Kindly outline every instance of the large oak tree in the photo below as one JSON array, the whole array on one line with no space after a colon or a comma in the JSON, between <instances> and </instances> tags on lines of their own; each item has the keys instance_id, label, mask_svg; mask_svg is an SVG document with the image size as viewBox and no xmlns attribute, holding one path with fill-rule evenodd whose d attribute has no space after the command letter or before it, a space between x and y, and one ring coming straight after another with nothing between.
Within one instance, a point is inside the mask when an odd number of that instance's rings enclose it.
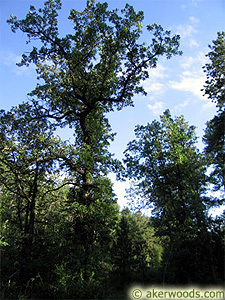
<instances>
[{"instance_id":1,"label":"large oak tree","mask_svg":"<svg viewBox=\"0 0 225 300\"><path fill-rule=\"evenodd\" d=\"M71 9L69 18L75 29L62 38L59 34L57 16L61 6L60 0L47 0L43 9L36 10L32 5L25 19L19 20L13 14L8 22L14 32L18 29L25 33L28 38L27 42L39 41L38 46L34 46L30 54L24 54L20 65L35 64L40 82L30 95L41 102L46 111L46 116L56 121L59 126L69 125L75 131L75 145L80 152L80 157L76 159L75 170L81 178L82 191L80 194L81 202L88 202L94 196L91 192L94 178L99 175L103 167L107 169L112 165L111 155L106 151L111 135L106 113L115 109L121 109L125 106L133 104L133 96L138 93L145 93L141 85L142 81L148 78L148 69L156 67L158 58L164 54L168 59L173 55L178 54L179 36L171 36L170 31L164 31L160 25L155 24L146 26L152 37L150 44L138 42L142 32L142 22L144 18L143 12L136 13L128 3L120 13L117 9L109 11L107 3L100 4L93 1L87 1L87 7L81 12Z\"/></svg>"},{"instance_id":2,"label":"large oak tree","mask_svg":"<svg viewBox=\"0 0 225 300\"><path fill-rule=\"evenodd\" d=\"M45 228L37 223L44 221L44 216L55 207L56 213L52 220L58 220L57 226L53 226L51 233L53 244L60 240L57 255L61 262L53 263L58 284L62 284L61 297L72 297L78 292L85 298L90 297L91 292L83 288L85 283L90 285L90 289L99 287L103 277L99 278L107 269L104 263L100 264L103 258L103 252L108 253L108 241L117 210L113 199L112 184L106 176L109 171L115 171L121 166L107 149L114 136L105 113L133 104L133 96L139 93L146 94L140 83L148 77L148 68L155 68L159 57L164 55L168 58L179 53L179 36L173 36L159 25L155 24L146 26L151 38L149 44L140 42L142 31L143 12L135 12L133 7L127 4L123 10L109 10L107 3L97 3L88 0L84 10L80 12L72 9L68 17L74 29L63 37L58 27L58 14L62 5L61 0L47 0L42 8L38 9L31 5L28 13L22 21L12 14L8 21L13 32L20 29L27 37L27 42L32 44L30 52L23 54L20 66L35 64L38 82L36 87L30 94L30 102L22 104L18 112L15 107L9 113L1 112L1 137L3 144L0 167L4 171L5 181L0 177L8 198L3 195L4 201L8 201L12 195L17 197L16 208L17 216L16 221L22 224L21 231L25 238L22 249L26 249L29 259L23 267L21 263L20 272L22 281L19 289L22 297L30 297L35 294L35 286L43 282L39 264L35 270L32 253L38 248L43 249L44 237L38 244L34 243L35 232L40 230L44 236ZM67 144L54 137L54 130L69 126L74 132L74 144ZM52 183L48 191L49 174L60 168L64 170L66 182ZM60 203L61 194L55 198L51 191L59 191L70 183L69 188ZM6 292L15 296L15 291L4 281ZM77 285L68 287L72 277L76 279ZM61 239L53 237L54 232L60 233ZM66 256L62 258L63 249L66 249ZM42 218L37 215L41 208ZM59 291L58 286L51 289L54 290ZM5 209L6 219L8 219L8 213ZM11 124L7 129L5 124ZM5 278L11 278L9 273ZM51 251L51 247L45 251Z\"/></svg>"}]
</instances>

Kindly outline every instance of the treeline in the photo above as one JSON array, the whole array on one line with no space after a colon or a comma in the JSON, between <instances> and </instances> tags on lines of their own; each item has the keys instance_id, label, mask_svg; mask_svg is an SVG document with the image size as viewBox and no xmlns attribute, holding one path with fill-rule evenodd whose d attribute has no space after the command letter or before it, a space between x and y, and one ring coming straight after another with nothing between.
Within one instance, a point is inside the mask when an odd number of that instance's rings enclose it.
<instances>
[{"instance_id":1,"label":"treeline","mask_svg":"<svg viewBox=\"0 0 225 300\"><path fill-rule=\"evenodd\" d=\"M42 9L36 10L32 5L25 19L19 21L13 14L8 22L14 32L18 29L27 34L28 42L39 40L40 48L34 47L28 54L24 54L20 66L34 63L40 82L30 94L30 101L0 112L0 142L1 282L1 299L124 299L129 285L133 283L152 284L222 284L224 280L224 216L213 219L208 214L210 208L221 206L223 199L212 196L211 187L217 192L224 188L224 68L220 68L225 52L224 33L219 33L208 55L211 61L205 68L207 76L205 95L217 103L218 113L207 125L204 138L206 149L201 154L196 147L195 128L187 123L182 116L173 119L169 111L165 111L160 120L135 128L136 138L128 144L123 163L114 158L107 148L114 137L106 116L108 112L133 104L133 96L138 93L146 94L141 85L142 80L148 78L148 69L156 67L158 58L163 54L168 58L178 54L179 36L173 36L156 23L146 28L155 36L149 45L137 42L142 32L143 11L136 13L129 4L121 12L108 10L107 5L88 1L84 12L71 10L69 18L74 25L74 32L63 37L59 36L57 18L62 3L58 0L47 0ZM119 211L112 184L107 175L114 171L119 178L133 180L129 194L132 208ZM74 144L57 137L57 129L68 127L74 130ZM153 208L151 217L142 216L141 210ZM209 166L212 174L207 175Z\"/></svg>"}]
</instances>

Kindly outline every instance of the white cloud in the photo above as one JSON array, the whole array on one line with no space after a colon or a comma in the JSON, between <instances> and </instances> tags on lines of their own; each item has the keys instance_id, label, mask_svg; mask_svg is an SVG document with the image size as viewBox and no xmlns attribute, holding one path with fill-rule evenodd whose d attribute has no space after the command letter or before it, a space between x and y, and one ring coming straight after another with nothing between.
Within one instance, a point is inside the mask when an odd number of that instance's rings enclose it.
<instances>
[{"instance_id":1,"label":"white cloud","mask_svg":"<svg viewBox=\"0 0 225 300\"><path fill-rule=\"evenodd\" d=\"M201 70L203 66L204 66L207 61L207 60L204 53L200 51L201 52L196 53L195 56L183 56L180 62L181 67L184 69L188 69L193 68Z\"/></svg>"},{"instance_id":2,"label":"white cloud","mask_svg":"<svg viewBox=\"0 0 225 300\"><path fill-rule=\"evenodd\" d=\"M205 55L202 51L198 51L200 52L195 53L195 56L186 56L182 57L180 61L180 65L182 69L178 78L178 79L169 81L168 84L170 88L181 91L188 92L200 99L203 99L203 91L201 91L205 83L206 78L202 68L205 64L207 60L206 59Z\"/></svg>"},{"instance_id":3,"label":"white cloud","mask_svg":"<svg viewBox=\"0 0 225 300\"><path fill-rule=\"evenodd\" d=\"M200 46L196 39L194 37L198 32L197 28L199 21L200 20L192 16L190 16L189 19L188 23L184 24L181 24L177 26L177 32L181 37L182 40L186 41L190 48L191 47L198 47Z\"/></svg>"},{"instance_id":4,"label":"white cloud","mask_svg":"<svg viewBox=\"0 0 225 300\"><path fill-rule=\"evenodd\" d=\"M201 0L192 0L192 2L191 0L189 4L189 1L186 1L186 3L181 5L181 7L184 11L189 5L196 7L198 6L198 2L203 1Z\"/></svg>"},{"instance_id":5,"label":"white cloud","mask_svg":"<svg viewBox=\"0 0 225 300\"><path fill-rule=\"evenodd\" d=\"M147 105L149 110L153 112L152 113L155 115L158 115L162 113L163 112L165 108L164 103L160 101L161 102L156 102L156 103L152 105L150 104Z\"/></svg>"},{"instance_id":6,"label":"white cloud","mask_svg":"<svg viewBox=\"0 0 225 300\"><path fill-rule=\"evenodd\" d=\"M163 89L164 85L162 83L156 82L152 82L154 83L150 83L145 87L145 91L148 93L152 93L156 95L162 94L163 93Z\"/></svg>"},{"instance_id":7,"label":"white cloud","mask_svg":"<svg viewBox=\"0 0 225 300\"><path fill-rule=\"evenodd\" d=\"M185 69L195 68L195 70L199 69L200 71L205 64L206 64L207 60L207 59L204 52L200 51L196 53L195 56L183 56L180 63L181 67Z\"/></svg>"},{"instance_id":8,"label":"white cloud","mask_svg":"<svg viewBox=\"0 0 225 300\"><path fill-rule=\"evenodd\" d=\"M203 93L201 90L204 84L205 80L205 76L203 76L200 74L194 74L190 72L184 72L181 76L181 80L179 81L169 81L169 84L171 88L177 90L187 92L189 92L193 94L199 98L202 98Z\"/></svg>"},{"instance_id":9,"label":"white cloud","mask_svg":"<svg viewBox=\"0 0 225 300\"><path fill-rule=\"evenodd\" d=\"M17 55L14 53L13 52L5 53L1 52L3 53L0 53L0 62L6 67L10 69L10 71L11 71L17 75L31 74L29 73L32 72L33 72L35 68L34 65L31 64L29 68L25 67L27 66L18 67L16 64L21 62L22 58L22 56L21 55Z\"/></svg>"},{"instance_id":10,"label":"white cloud","mask_svg":"<svg viewBox=\"0 0 225 300\"><path fill-rule=\"evenodd\" d=\"M189 40L189 46L192 47L199 47L200 45L196 40L192 38L192 39Z\"/></svg>"},{"instance_id":11,"label":"white cloud","mask_svg":"<svg viewBox=\"0 0 225 300\"><path fill-rule=\"evenodd\" d=\"M183 25L178 25L177 30L178 34L181 35L181 38L186 39L184 38L190 37L194 34L198 32L197 31L194 27L193 25L185 24Z\"/></svg>"},{"instance_id":12,"label":"white cloud","mask_svg":"<svg viewBox=\"0 0 225 300\"><path fill-rule=\"evenodd\" d=\"M204 0L192 0L192 2L191 2L194 7L198 7L198 3Z\"/></svg>"},{"instance_id":13,"label":"white cloud","mask_svg":"<svg viewBox=\"0 0 225 300\"><path fill-rule=\"evenodd\" d=\"M20 62L22 57L20 56L15 55L15 54L11 52L7 54L5 53L1 53L1 62L5 65L9 67L13 65L15 65L15 64Z\"/></svg>"},{"instance_id":14,"label":"white cloud","mask_svg":"<svg viewBox=\"0 0 225 300\"><path fill-rule=\"evenodd\" d=\"M195 102L198 102L201 106L200 110L203 112L207 110L213 109L214 105L210 100L203 96L205 92L201 90L205 87L206 76L202 68L207 62L207 58L203 51L194 51L192 56L185 56L181 57L180 62L180 70L176 78L168 81L168 88L176 90L185 93L186 99L182 102L174 106L175 110L179 111L188 106L189 106Z\"/></svg>"},{"instance_id":15,"label":"white cloud","mask_svg":"<svg viewBox=\"0 0 225 300\"><path fill-rule=\"evenodd\" d=\"M204 98L204 104L202 105L202 109L203 111L208 110L216 109L215 108L215 103L213 103L210 99L206 98Z\"/></svg>"},{"instance_id":16,"label":"white cloud","mask_svg":"<svg viewBox=\"0 0 225 300\"><path fill-rule=\"evenodd\" d=\"M183 56L183 57L180 64L182 68L187 69L191 67L192 67L193 63L194 65L195 59L195 58L191 56L189 57L187 57Z\"/></svg>"},{"instance_id":17,"label":"white cloud","mask_svg":"<svg viewBox=\"0 0 225 300\"><path fill-rule=\"evenodd\" d=\"M150 69L148 70L149 74L149 78L142 82L142 85L147 93L149 94L149 98L150 100L154 100L159 96L163 95L166 89L166 84L164 83L164 79L168 77L167 72L166 74L167 69L162 65L160 64L156 67L158 68Z\"/></svg>"},{"instance_id":18,"label":"white cloud","mask_svg":"<svg viewBox=\"0 0 225 300\"><path fill-rule=\"evenodd\" d=\"M191 103L191 99L186 99L186 100L179 104L174 107L175 110L178 111L182 110L185 106L186 107Z\"/></svg>"},{"instance_id":19,"label":"white cloud","mask_svg":"<svg viewBox=\"0 0 225 300\"><path fill-rule=\"evenodd\" d=\"M199 23L199 19L196 18L192 16L190 16L189 19L190 20L192 24L198 24Z\"/></svg>"},{"instance_id":20,"label":"white cloud","mask_svg":"<svg viewBox=\"0 0 225 300\"><path fill-rule=\"evenodd\" d=\"M149 75L149 79L156 78L163 78L167 77L166 70L166 69L163 65L159 64L158 64L156 68L152 69L149 69L148 71Z\"/></svg>"},{"instance_id":21,"label":"white cloud","mask_svg":"<svg viewBox=\"0 0 225 300\"><path fill-rule=\"evenodd\" d=\"M188 106L193 102L203 100L203 91L201 91L205 83L205 75L202 68L207 60L204 52L200 51L194 51L192 56L182 56L179 60L179 65L173 68L164 67L161 63L156 69L150 70L149 79L142 83L145 89L148 94L148 98L151 102L147 104L148 108L153 114L157 115L163 112L165 108L165 103L164 98L166 94L170 90L175 90L183 92L187 100L183 100L182 103L178 103L174 108L175 110L179 111ZM194 24L198 22L198 20L192 17L191 20ZM206 104L203 101L201 105Z\"/></svg>"}]
</instances>

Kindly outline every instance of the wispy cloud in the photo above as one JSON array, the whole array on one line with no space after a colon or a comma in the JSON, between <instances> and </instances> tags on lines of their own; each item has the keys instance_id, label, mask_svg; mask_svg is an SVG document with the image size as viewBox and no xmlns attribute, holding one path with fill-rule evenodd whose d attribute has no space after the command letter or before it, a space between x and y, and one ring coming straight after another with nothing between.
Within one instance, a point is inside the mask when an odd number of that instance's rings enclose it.
<instances>
[{"instance_id":1,"label":"wispy cloud","mask_svg":"<svg viewBox=\"0 0 225 300\"><path fill-rule=\"evenodd\" d=\"M150 80L152 79L159 78L163 78L167 77L166 70L167 70L162 64L158 64L157 67L158 68L150 69L149 68L149 72L148 70L149 74Z\"/></svg>"},{"instance_id":2,"label":"wispy cloud","mask_svg":"<svg viewBox=\"0 0 225 300\"><path fill-rule=\"evenodd\" d=\"M183 56L180 61L180 66L181 68L180 73L177 79L175 80L170 80L168 83L170 87L170 88L181 91L188 92L200 99L203 99L203 92L200 90L203 88L206 78L202 68L203 66L206 62L207 61L205 55L202 51L200 51L195 54L195 56Z\"/></svg>"},{"instance_id":3,"label":"wispy cloud","mask_svg":"<svg viewBox=\"0 0 225 300\"><path fill-rule=\"evenodd\" d=\"M204 101L202 107L202 109L203 111L208 110L214 110L215 108L215 103L210 100L211 99L205 98L202 100Z\"/></svg>"},{"instance_id":4,"label":"wispy cloud","mask_svg":"<svg viewBox=\"0 0 225 300\"><path fill-rule=\"evenodd\" d=\"M163 90L164 84L163 84L159 82L149 82L146 88L145 89L146 92L151 94L158 95L162 94L163 92Z\"/></svg>"},{"instance_id":5,"label":"wispy cloud","mask_svg":"<svg viewBox=\"0 0 225 300\"><path fill-rule=\"evenodd\" d=\"M178 64L172 68L166 67L162 64L159 64L157 68L149 71L149 79L142 83L145 89L148 94L148 100L151 100L147 105L148 109L155 115L157 115L163 112L165 108L165 102L169 102L170 92L173 90L179 91L184 93L186 99L174 106L175 110L179 111L188 106L192 103L196 101L203 100L203 91L201 91L205 83L206 78L202 68L205 64L207 60L203 51L197 51L197 49L193 52L193 56L184 56L180 57ZM192 23L196 23L199 21L195 18L191 18ZM205 101L201 103L207 107ZM165 100L165 95L167 97Z\"/></svg>"},{"instance_id":6,"label":"wispy cloud","mask_svg":"<svg viewBox=\"0 0 225 300\"><path fill-rule=\"evenodd\" d=\"M183 39L193 36L193 34L197 33L197 31L194 27L194 26L189 24L185 24L183 25L178 25L177 30L178 34L180 34Z\"/></svg>"},{"instance_id":7,"label":"wispy cloud","mask_svg":"<svg viewBox=\"0 0 225 300\"><path fill-rule=\"evenodd\" d=\"M159 115L160 114L165 110L165 106L164 102L160 101L158 102L157 102L151 105L152 104L148 104L147 106L150 111L155 115Z\"/></svg>"},{"instance_id":8,"label":"wispy cloud","mask_svg":"<svg viewBox=\"0 0 225 300\"><path fill-rule=\"evenodd\" d=\"M198 24L199 23L199 19L196 18L192 16L190 16L189 19L190 20L192 24Z\"/></svg>"},{"instance_id":9,"label":"wispy cloud","mask_svg":"<svg viewBox=\"0 0 225 300\"><path fill-rule=\"evenodd\" d=\"M200 51L199 51L193 56L183 56L180 62L180 65L182 68L188 70L186 69L194 68L195 72L198 70L200 70L201 71L203 66L206 64L207 60L207 59L204 52Z\"/></svg>"},{"instance_id":10,"label":"wispy cloud","mask_svg":"<svg viewBox=\"0 0 225 300\"><path fill-rule=\"evenodd\" d=\"M186 107L192 102L191 99L187 99L181 103L178 104L174 106L174 110L179 111L180 111L184 108Z\"/></svg>"},{"instance_id":11,"label":"wispy cloud","mask_svg":"<svg viewBox=\"0 0 225 300\"><path fill-rule=\"evenodd\" d=\"M177 33L181 36L181 40L182 40L187 43L190 47L199 47L199 44L195 38L195 36L198 32L197 28L199 21L200 20L192 16L190 16L187 23L178 25L176 28Z\"/></svg>"},{"instance_id":12,"label":"wispy cloud","mask_svg":"<svg viewBox=\"0 0 225 300\"><path fill-rule=\"evenodd\" d=\"M182 73L180 81L169 81L169 84L171 88L177 90L187 92L189 92L193 94L199 98L202 98L202 93L201 88L203 87L205 80L205 76L201 75L202 74L196 73L196 74L189 71Z\"/></svg>"},{"instance_id":13,"label":"wispy cloud","mask_svg":"<svg viewBox=\"0 0 225 300\"><path fill-rule=\"evenodd\" d=\"M10 71L17 75L26 75L24 74L30 75L30 73L34 71L35 68L34 65L30 65L30 67L28 68L24 66L20 67L17 66L17 64L21 62L22 56L20 55L16 55L15 53L11 52L1 52L0 55L0 63L4 66L2 67L9 68L10 70Z\"/></svg>"},{"instance_id":14,"label":"wispy cloud","mask_svg":"<svg viewBox=\"0 0 225 300\"><path fill-rule=\"evenodd\" d=\"M192 0L190 1L186 1L184 5L184 3L182 3L181 7L184 11L186 9L188 5L195 6L193 7L198 7L198 2L201 2L203 0Z\"/></svg>"},{"instance_id":15,"label":"wispy cloud","mask_svg":"<svg viewBox=\"0 0 225 300\"><path fill-rule=\"evenodd\" d=\"M145 90L148 94L148 100L152 101L150 102L152 103L147 104L148 109L155 115L161 114L164 110L165 106L164 102L160 101L157 100L160 99L164 96L167 88L168 73L168 69L161 64L158 64L157 68L149 70L149 78L145 81L143 82L143 86Z\"/></svg>"},{"instance_id":16,"label":"wispy cloud","mask_svg":"<svg viewBox=\"0 0 225 300\"><path fill-rule=\"evenodd\" d=\"M198 42L193 38L192 40L190 37L189 42L189 46L192 47L199 47L200 46Z\"/></svg>"},{"instance_id":17,"label":"wispy cloud","mask_svg":"<svg viewBox=\"0 0 225 300\"><path fill-rule=\"evenodd\" d=\"M185 93L186 99L173 108L177 110L181 110L197 99L203 99L203 92L200 90L203 88L205 81L205 75L202 69L203 66L206 62L205 53L202 51L198 51L199 44L195 38L195 37L198 32L197 28L200 20L191 15L187 21L187 23L178 25L176 29L181 36L181 38L189 47L193 48L192 51L193 55L185 55L180 58L178 63L173 68L166 66L162 63L157 66L157 68L149 70L149 79L143 82L143 87L148 94L148 98L151 102L147 104L148 109L155 115L162 113L165 108L165 103L169 98L168 96L165 102L165 95L171 91L174 90L180 91Z\"/></svg>"},{"instance_id":18,"label":"wispy cloud","mask_svg":"<svg viewBox=\"0 0 225 300\"><path fill-rule=\"evenodd\" d=\"M164 93L166 89L165 78L169 77L168 76L166 72L167 70L163 65L159 64L156 69L150 69L148 70L149 74L149 78L142 83L143 86L145 90L148 94L151 101L156 99L160 96L161 97Z\"/></svg>"}]
</instances>

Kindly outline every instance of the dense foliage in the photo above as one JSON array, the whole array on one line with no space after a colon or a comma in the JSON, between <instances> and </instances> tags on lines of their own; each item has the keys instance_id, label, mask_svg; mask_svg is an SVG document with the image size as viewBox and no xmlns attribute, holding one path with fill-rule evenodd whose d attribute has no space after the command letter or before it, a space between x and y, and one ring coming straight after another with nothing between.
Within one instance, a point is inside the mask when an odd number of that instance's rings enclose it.
<instances>
[{"instance_id":1,"label":"dense foliage","mask_svg":"<svg viewBox=\"0 0 225 300\"><path fill-rule=\"evenodd\" d=\"M217 200L207 196L206 160L199 152L195 146L196 139L193 125L189 127L184 120L183 116L172 119L168 109L161 117L161 122L154 121L146 126L137 126L135 131L136 139L130 142L125 152L126 176L134 180L130 193L131 200L136 195L135 205L139 202L139 208L154 207L152 211L152 221L156 230L156 235L165 238L167 242L164 245L164 262L165 266L164 275L164 280L170 283L213 283L217 282L217 268L221 262L212 251L214 242L211 239L210 233L207 229L209 220L207 218L207 211L217 203ZM204 272L199 271L204 268Z\"/></svg>"},{"instance_id":2,"label":"dense foliage","mask_svg":"<svg viewBox=\"0 0 225 300\"><path fill-rule=\"evenodd\" d=\"M210 58L210 62L204 66L204 70L207 74L207 78L205 88L205 94L214 102L215 102L218 109L217 115L211 120L207 124L207 126L203 140L206 145L205 152L209 159L209 164L213 169L211 176L211 180L214 185L215 190L220 190L223 186L223 192L225 192L225 124L225 32L219 33L216 40L209 46L211 51L206 55Z\"/></svg>"},{"instance_id":3,"label":"dense foliage","mask_svg":"<svg viewBox=\"0 0 225 300\"><path fill-rule=\"evenodd\" d=\"M207 77L204 88L205 93L212 101L216 103L217 107L221 110L225 108L225 92L224 88L225 84L225 80L224 76L225 72L225 32L218 32L217 39L213 41L213 45L208 45L211 51L206 55L210 61L203 68L206 73Z\"/></svg>"},{"instance_id":4,"label":"dense foliage","mask_svg":"<svg viewBox=\"0 0 225 300\"><path fill-rule=\"evenodd\" d=\"M183 117L172 118L168 110L163 114L160 122L154 121L146 126L138 126L136 130L137 139L129 143L126 153L125 167L109 152L108 147L114 136L105 113L133 104L133 96L138 93L146 94L140 83L149 76L147 70L156 67L158 59L162 54L168 57L178 54L179 36L171 36L170 32L155 24L146 27L153 37L149 45L139 42L142 32L143 11L136 13L128 3L122 11L108 9L107 3L99 4L89 0L83 12L71 10L69 18L75 30L62 38L59 33L57 17L61 6L60 0L47 0L42 8L37 10L32 5L24 20L18 20L13 14L8 22L14 32L18 29L27 34L27 42L35 45L29 54L24 54L20 66L35 64L39 82L35 90L30 93L30 100L6 111L0 110L0 191L1 235L0 239L1 253L1 299L107 299L124 298L127 287L133 282L153 284L168 283L223 283L223 246L224 225L221 218L210 219L207 214L210 207L220 204L220 200L207 195L208 179L206 175L207 165L215 163L210 156L199 153L195 145L195 129L187 124ZM112 171L134 180L134 188L130 190L136 212L125 209L120 213L113 190L113 185L107 176ZM57 129L70 126L74 133L74 142L63 141L57 134ZM212 121L206 132L205 141L216 139L211 132L216 126ZM139 209L154 206L152 218L142 215Z\"/></svg>"}]
</instances>

